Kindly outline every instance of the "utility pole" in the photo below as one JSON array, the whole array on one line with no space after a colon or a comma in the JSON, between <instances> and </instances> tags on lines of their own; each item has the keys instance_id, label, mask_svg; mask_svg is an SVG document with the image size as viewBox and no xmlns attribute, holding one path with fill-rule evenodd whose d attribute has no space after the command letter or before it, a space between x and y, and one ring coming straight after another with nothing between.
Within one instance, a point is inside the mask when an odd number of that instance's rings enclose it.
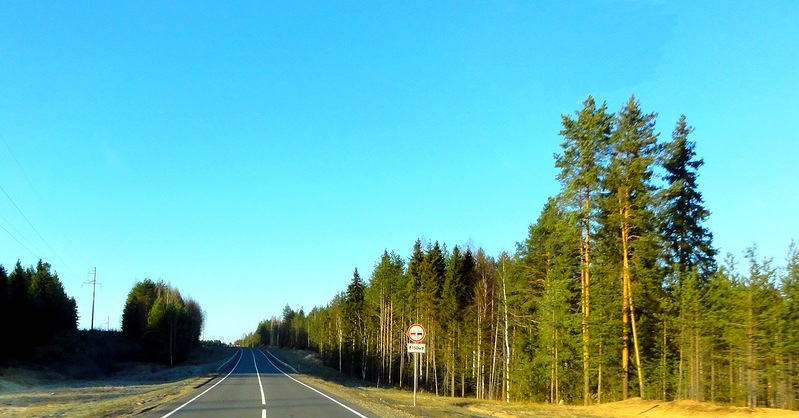
<instances>
[{"instance_id":1,"label":"utility pole","mask_svg":"<svg viewBox=\"0 0 799 418\"><path fill-rule=\"evenodd\" d=\"M93 279L90 283L93 285L92 302L91 328L89 329L93 330L94 328L95 305L96 287L97 280L96 273L96 267L94 267L93 272L89 274L93 274Z\"/></svg>"}]
</instances>

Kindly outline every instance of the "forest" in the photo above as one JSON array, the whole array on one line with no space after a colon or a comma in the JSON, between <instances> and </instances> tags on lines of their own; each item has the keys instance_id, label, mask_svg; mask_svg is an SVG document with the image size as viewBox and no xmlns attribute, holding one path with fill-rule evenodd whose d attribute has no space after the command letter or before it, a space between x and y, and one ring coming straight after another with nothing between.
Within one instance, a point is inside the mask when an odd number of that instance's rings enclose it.
<instances>
[{"instance_id":1,"label":"forest","mask_svg":"<svg viewBox=\"0 0 799 418\"><path fill-rule=\"evenodd\" d=\"M75 300L66 294L57 274L51 271L51 265L39 260L36 266L24 268L18 260L13 270L9 274L1 264L0 266L0 333L5 343L0 344L0 364L9 359L25 357L33 347L49 342L52 337L61 332L77 329L78 312Z\"/></svg>"},{"instance_id":2,"label":"forest","mask_svg":"<svg viewBox=\"0 0 799 418\"><path fill-rule=\"evenodd\" d=\"M141 344L147 358L172 366L183 361L192 350L200 346L200 341L205 315L200 306L195 300L183 297L179 290L161 281L156 282L146 279L136 283L129 293L122 313L122 333L130 342Z\"/></svg>"},{"instance_id":3,"label":"forest","mask_svg":"<svg viewBox=\"0 0 799 418\"><path fill-rule=\"evenodd\" d=\"M74 351L75 347L61 347L53 339L58 336L64 337L59 342L68 341L71 345L80 339L75 336L63 336L77 332L78 312L75 299L67 295L57 274L51 270L51 265L40 260L35 267L24 268L19 261L9 274L0 264L0 330L4 343L0 345L0 366L11 360L23 360L50 361ZM172 366L184 360L189 353L200 345L200 338L205 316L199 304L194 299L182 297L178 290L164 283L147 279L136 284L130 291L123 312L121 333L115 332L110 333L124 335L126 350L133 358L160 362ZM35 355L37 349L46 353ZM122 360L121 353L113 353Z\"/></svg>"},{"instance_id":4,"label":"forest","mask_svg":"<svg viewBox=\"0 0 799 418\"><path fill-rule=\"evenodd\" d=\"M657 114L644 112L634 95L615 113L589 96L573 115L562 115L560 152L553 158L561 190L548 200L513 253L487 254L484 249L417 240L407 261L389 249L381 252L367 281L355 270L346 290L334 296L327 305L306 311L285 306L282 317L265 320L240 342L315 350L332 368L383 387L412 387L412 358L406 353L406 328L416 322L427 329L427 353L420 359L420 388L436 395L588 405L637 397L666 400L683 399L791 409L799 408L799 252L792 242L783 266L759 256L753 244L739 258L727 253L720 261L706 222L710 215L697 182L703 159L696 155L693 129L682 115L676 123L669 139L662 140L655 127Z\"/></svg>"}]
</instances>

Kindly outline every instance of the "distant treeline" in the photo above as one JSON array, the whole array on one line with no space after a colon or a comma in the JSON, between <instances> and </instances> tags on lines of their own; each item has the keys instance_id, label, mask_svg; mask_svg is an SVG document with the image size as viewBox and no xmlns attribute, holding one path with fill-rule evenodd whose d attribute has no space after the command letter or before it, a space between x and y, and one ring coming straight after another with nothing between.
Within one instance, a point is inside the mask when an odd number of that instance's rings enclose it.
<instances>
[{"instance_id":1,"label":"distant treeline","mask_svg":"<svg viewBox=\"0 0 799 418\"><path fill-rule=\"evenodd\" d=\"M0 346L0 360L7 360L13 358L24 358L30 355L32 348L48 342L56 334L63 331L77 329L78 314L75 299L67 296L57 274L51 272L51 265L40 260L35 267L23 268L19 261L9 274L1 264L0 267L0 328L3 342Z\"/></svg>"},{"instance_id":2,"label":"distant treeline","mask_svg":"<svg viewBox=\"0 0 799 418\"><path fill-rule=\"evenodd\" d=\"M420 367L422 389L441 395L510 400L534 400L583 404L606 402L637 396L662 400L690 399L796 409L799 396L799 250L792 244L783 268L758 256L754 247L745 250L743 267L729 254L719 268L711 232L703 226L709 215L696 182L703 161L695 155L692 129L681 116L668 140L659 142L655 128L656 114L643 112L633 97L615 114L589 97L575 114L562 116L562 151L554 157L562 190L549 200L515 252L489 256L480 248L447 247L437 242L416 241L408 261L386 250L378 260L367 284L356 270L346 292L336 295L327 306L297 311L286 305L282 317L264 321L241 342L313 349L337 369L383 386L409 387L413 372L404 331L415 321L427 328L427 352ZM490 212L481 221L490 222Z\"/></svg>"},{"instance_id":3,"label":"distant treeline","mask_svg":"<svg viewBox=\"0 0 799 418\"><path fill-rule=\"evenodd\" d=\"M171 366L184 360L193 349L199 347L204 318L204 313L197 302L190 298L183 298L178 290L160 281L154 282L148 278L134 285L128 295L123 312L122 321L122 333L131 340L141 343L150 359L162 362Z\"/></svg>"}]
</instances>

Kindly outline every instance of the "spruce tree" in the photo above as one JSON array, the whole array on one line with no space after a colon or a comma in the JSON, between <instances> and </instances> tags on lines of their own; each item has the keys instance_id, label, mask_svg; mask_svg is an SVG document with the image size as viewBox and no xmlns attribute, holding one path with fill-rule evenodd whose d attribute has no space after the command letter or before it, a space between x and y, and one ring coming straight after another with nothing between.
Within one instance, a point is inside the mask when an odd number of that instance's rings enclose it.
<instances>
[{"instance_id":1,"label":"spruce tree","mask_svg":"<svg viewBox=\"0 0 799 418\"><path fill-rule=\"evenodd\" d=\"M661 230L666 243L667 266L677 275L678 281L687 273L696 268L701 283L706 283L716 268L715 257L717 252L713 247L712 242L713 234L703 225L711 214L704 206L704 201L697 184L698 170L704 163L703 159L696 158L695 143L687 138L695 129L687 124L684 114L679 119L673 131L671 141L665 144L663 162L666 185L662 192Z\"/></svg>"}]
</instances>

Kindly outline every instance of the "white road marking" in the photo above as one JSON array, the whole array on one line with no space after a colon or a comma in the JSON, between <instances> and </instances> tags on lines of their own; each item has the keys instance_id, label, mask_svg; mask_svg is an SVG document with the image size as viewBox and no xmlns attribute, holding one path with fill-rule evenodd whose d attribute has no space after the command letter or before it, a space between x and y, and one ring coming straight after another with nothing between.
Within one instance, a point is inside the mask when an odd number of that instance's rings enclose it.
<instances>
[{"instance_id":1,"label":"white road marking","mask_svg":"<svg viewBox=\"0 0 799 418\"><path fill-rule=\"evenodd\" d=\"M251 352L253 359L256 372L257 378L259 384L260 390L261 395L262 405L266 405L264 391L259 372L254 352L251 348Z\"/></svg>"},{"instance_id":2,"label":"white road marking","mask_svg":"<svg viewBox=\"0 0 799 418\"><path fill-rule=\"evenodd\" d=\"M266 418L266 409L262 409L262 418Z\"/></svg>"},{"instance_id":3,"label":"white road marking","mask_svg":"<svg viewBox=\"0 0 799 418\"><path fill-rule=\"evenodd\" d=\"M243 351L240 351L241 355L236 363L229 373L215 384L196 396L177 408L162 417L163 418L167 418L188 405L224 381L226 378L230 376L237 367L243 356Z\"/></svg>"},{"instance_id":4,"label":"white road marking","mask_svg":"<svg viewBox=\"0 0 799 418\"><path fill-rule=\"evenodd\" d=\"M316 389L300 381L285 373L274 365L274 363L268 358L264 352L259 349L258 351L263 355L272 366L285 376L292 380L321 395L335 403L351 412L357 416L361 418L367 418L367 417L335 399Z\"/></svg>"}]
</instances>

